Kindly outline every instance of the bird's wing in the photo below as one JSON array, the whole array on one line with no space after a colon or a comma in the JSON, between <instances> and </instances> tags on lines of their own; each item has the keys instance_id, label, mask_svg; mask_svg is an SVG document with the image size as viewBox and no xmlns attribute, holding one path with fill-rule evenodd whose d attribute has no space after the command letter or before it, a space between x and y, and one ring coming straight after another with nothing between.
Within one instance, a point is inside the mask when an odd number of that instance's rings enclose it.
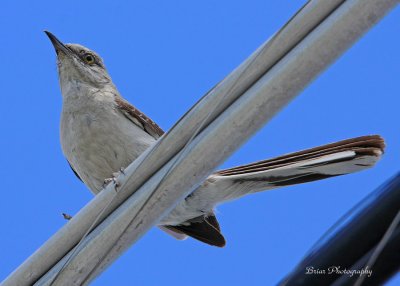
<instances>
[{"instance_id":1,"label":"bird's wing","mask_svg":"<svg viewBox=\"0 0 400 286\"><path fill-rule=\"evenodd\" d=\"M120 97L115 98L116 105L118 110L131 121L140 127L156 139L160 138L164 133L164 131L152 120L139 110L133 106L125 100Z\"/></svg>"},{"instance_id":2,"label":"bird's wing","mask_svg":"<svg viewBox=\"0 0 400 286\"><path fill-rule=\"evenodd\" d=\"M192 237L202 242L215 246L220 247L224 247L226 243L225 239L220 230L219 224L214 214L212 213L207 215L203 215L189 220L182 224L178 225L168 225L160 226L162 230L168 229L171 232L167 232L175 237L180 234L183 235L183 240L188 236Z\"/></svg>"}]
</instances>

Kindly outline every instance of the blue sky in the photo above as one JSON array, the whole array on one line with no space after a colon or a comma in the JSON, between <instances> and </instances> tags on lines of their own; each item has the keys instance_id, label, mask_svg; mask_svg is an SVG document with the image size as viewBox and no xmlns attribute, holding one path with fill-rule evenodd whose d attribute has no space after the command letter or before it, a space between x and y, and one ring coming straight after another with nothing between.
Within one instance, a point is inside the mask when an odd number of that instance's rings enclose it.
<instances>
[{"instance_id":1,"label":"blue sky","mask_svg":"<svg viewBox=\"0 0 400 286\"><path fill-rule=\"evenodd\" d=\"M0 202L0 280L4 278L65 223L60 213L74 214L93 197L70 170L60 148L59 137L59 121L61 98L56 71L54 50L42 30L48 29L65 42L82 43L101 54L110 73L123 96L156 121L163 129L168 130L206 91L223 78L278 29L303 5L304 1L118 1L63 1L18 1L4 0L0 11L1 43L0 47L2 90L0 109L2 194ZM273 285L287 274L326 230L347 210L397 171L400 154L398 76L400 41L398 36L400 12L397 8L375 27L223 165L229 167L347 138L367 134L380 134L386 139L387 147L384 157L375 168L360 173L254 195L219 207L218 216L228 245L223 249L214 248L193 240L177 241L154 228L95 281L93 285L252 285Z\"/></svg>"}]
</instances>

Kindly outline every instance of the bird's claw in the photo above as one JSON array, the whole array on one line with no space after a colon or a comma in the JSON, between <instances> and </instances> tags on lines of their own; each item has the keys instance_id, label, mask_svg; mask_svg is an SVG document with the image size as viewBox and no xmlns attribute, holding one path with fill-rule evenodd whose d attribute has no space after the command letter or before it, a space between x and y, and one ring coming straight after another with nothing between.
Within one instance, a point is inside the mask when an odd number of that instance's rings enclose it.
<instances>
[{"instance_id":1,"label":"bird's claw","mask_svg":"<svg viewBox=\"0 0 400 286\"><path fill-rule=\"evenodd\" d=\"M125 169L122 167L121 167L118 172L112 173L113 177L109 178L106 178L103 183L103 188L105 188L109 183L113 182L114 184L115 191L117 191L117 188L120 187L120 183L118 182L116 178L121 174L125 175Z\"/></svg>"},{"instance_id":2,"label":"bird's claw","mask_svg":"<svg viewBox=\"0 0 400 286\"><path fill-rule=\"evenodd\" d=\"M62 215L64 219L68 220L72 219L72 216L66 213L62 213Z\"/></svg>"},{"instance_id":3,"label":"bird's claw","mask_svg":"<svg viewBox=\"0 0 400 286\"><path fill-rule=\"evenodd\" d=\"M117 178L113 177L111 178L106 178L103 183L103 188L105 187L112 182L114 184L114 188L116 192L117 190L117 189L120 185L120 183L115 179Z\"/></svg>"},{"instance_id":4,"label":"bird's claw","mask_svg":"<svg viewBox=\"0 0 400 286\"><path fill-rule=\"evenodd\" d=\"M109 183L114 182L115 184L116 180L115 177L111 177L113 178L106 178L103 183L103 187L106 187Z\"/></svg>"}]
</instances>

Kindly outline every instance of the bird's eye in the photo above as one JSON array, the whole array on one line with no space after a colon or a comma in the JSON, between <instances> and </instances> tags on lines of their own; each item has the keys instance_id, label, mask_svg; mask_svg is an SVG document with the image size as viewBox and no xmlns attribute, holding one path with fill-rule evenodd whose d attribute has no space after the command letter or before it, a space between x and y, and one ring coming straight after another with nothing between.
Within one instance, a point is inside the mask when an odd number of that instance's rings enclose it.
<instances>
[{"instance_id":1,"label":"bird's eye","mask_svg":"<svg viewBox=\"0 0 400 286\"><path fill-rule=\"evenodd\" d=\"M92 54L88 53L84 55L83 54L83 58L86 63L90 64L94 64L95 62L95 58Z\"/></svg>"}]
</instances>

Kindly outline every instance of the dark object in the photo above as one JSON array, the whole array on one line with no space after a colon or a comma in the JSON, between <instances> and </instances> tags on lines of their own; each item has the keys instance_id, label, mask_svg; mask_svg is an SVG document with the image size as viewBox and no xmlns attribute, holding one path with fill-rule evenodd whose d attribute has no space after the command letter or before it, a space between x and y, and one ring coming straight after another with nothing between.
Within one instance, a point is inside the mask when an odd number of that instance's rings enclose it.
<instances>
[{"instance_id":1,"label":"dark object","mask_svg":"<svg viewBox=\"0 0 400 286\"><path fill-rule=\"evenodd\" d=\"M189 220L186 225L169 226L165 226L167 228L177 232L183 233L203 242L215 246L220 247L224 247L226 242L224 237L221 233L219 224L216 218L213 214L209 214Z\"/></svg>"},{"instance_id":2,"label":"dark object","mask_svg":"<svg viewBox=\"0 0 400 286\"><path fill-rule=\"evenodd\" d=\"M356 279L359 275L355 276L335 274L306 274L308 266L316 270L328 271L329 267L334 266L340 266L341 269L348 269L353 270L363 268L376 247L384 235L396 215L400 209L400 172L376 190L360 203L352 213L351 217L347 217L344 223L331 235L316 246L298 265L293 271L278 284L281 285L330 285L335 283L335 285L354 285ZM400 267L400 227L397 227L387 244L383 249L376 262L372 267L372 277L366 277L362 285L381 285L393 275L395 274Z\"/></svg>"}]
</instances>

